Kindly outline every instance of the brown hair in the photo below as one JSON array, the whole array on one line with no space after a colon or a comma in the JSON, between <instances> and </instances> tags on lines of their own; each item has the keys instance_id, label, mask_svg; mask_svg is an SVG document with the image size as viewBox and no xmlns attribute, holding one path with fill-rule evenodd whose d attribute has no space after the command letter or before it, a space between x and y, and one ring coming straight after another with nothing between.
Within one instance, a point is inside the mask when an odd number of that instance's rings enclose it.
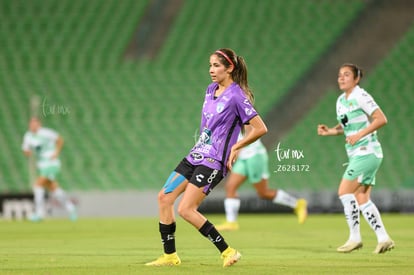
<instances>
[{"instance_id":1,"label":"brown hair","mask_svg":"<svg viewBox=\"0 0 414 275\"><path fill-rule=\"evenodd\" d=\"M347 67L349 67L351 70L353 74L355 80L358 77L360 77L360 81L362 79L363 75L363 71L360 67L355 64L351 63L343 63L340 68Z\"/></svg>"},{"instance_id":2,"label":"brown hair","mask_svg":"<svg viewBox=\"0 0 414 275\"><path fill-rule=\"evenodd\" d=\"M222 64L227 68L233 65L234 68L231 74L232 78L242 89L252 104L254 103L254 95L248 84L247 71L247 66L245 61L243 57L237 55L232 49L226 48L220 48L215 53L218 57Z\"/></svg>"}]
</instances>

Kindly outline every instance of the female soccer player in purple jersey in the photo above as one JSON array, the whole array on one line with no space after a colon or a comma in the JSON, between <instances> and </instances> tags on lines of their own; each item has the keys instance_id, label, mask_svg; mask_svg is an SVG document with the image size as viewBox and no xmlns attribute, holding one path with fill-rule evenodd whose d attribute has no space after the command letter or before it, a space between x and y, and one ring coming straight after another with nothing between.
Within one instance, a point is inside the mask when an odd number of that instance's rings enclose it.
<instances>
[{"instance_id":1,"label":"female soccer player in purple jersey","mask_svg":"<svg viewBox=\"0 0 414 275\"><path fill-rule=\"evenodd\" d=\"M216 51L210 56L209 72L213 82L207 87L201 115L200 134L199 139L189 153L178 165L169 177L158 195L159 213L160 217L159 228L164 250L164 254L156 260L145 264L151 266L179 265L181 261L176 252L175 243L175 237L176 225L174 211L174 204L179 195L184 194L178 206L178 212L180 216L195 227L201 234L209 239L217 248L220 252L223 260L223 267L231 266L241 258L241 254L229 246L213 224L208 221L197 209L204 199L226 174L236 159L239 150L264 135L267 131L265 124L252 105L253 94L248 85L246 64L243 58L239 56L231 49L224 48ZM238 142L238 135L245 124L249 124L252 129Z\"/></svg>"}]
</instances>

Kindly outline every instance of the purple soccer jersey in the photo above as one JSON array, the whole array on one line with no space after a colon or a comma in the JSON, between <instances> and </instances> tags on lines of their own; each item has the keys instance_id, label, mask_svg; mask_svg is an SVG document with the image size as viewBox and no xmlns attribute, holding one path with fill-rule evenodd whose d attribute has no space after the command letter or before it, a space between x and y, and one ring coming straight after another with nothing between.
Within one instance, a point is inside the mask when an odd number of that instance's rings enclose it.
<instances>
[{"instance_id":1,"label":"purple soccer jersey","mask_svg":"<svg viewBox=\"0 0 414 275\"><path fill-rule=\"evenodd\" d=\"M194 165L203 165L215 169L222 170L225 176L227 171L226 164L231 148L237 141L238 135L241 130L242 125L247 123L252 118L258 114L238 84L233 82L220 96L215 99L214 94L219 84L213 83L207 87L206 94L202 110L202 115L200 127L200 135L198 140L187 156L187 160Z\"/></svg>"}]
</instances>

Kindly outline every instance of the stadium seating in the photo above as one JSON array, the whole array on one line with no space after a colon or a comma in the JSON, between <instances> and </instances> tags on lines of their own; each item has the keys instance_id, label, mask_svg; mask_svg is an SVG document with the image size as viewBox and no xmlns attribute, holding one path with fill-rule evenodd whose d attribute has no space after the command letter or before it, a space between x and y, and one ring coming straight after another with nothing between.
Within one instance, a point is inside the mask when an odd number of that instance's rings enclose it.
<instances>
[{"instance_id":1,"label":"stadium seating","mask_svg":"<svg viewBox=\"0 0 414 275\"><path fill-rule=\"evenodd\" d=\"M412 75L414 74L414 68L411 64L414 57L412 46L414 42L414 27L412 27L385 59L380 61L373 72L367 72L360 85L372 94L388 118L388 124L383 128L379 130L379 138L383 146L384 156L384 161L377 175L377 189L383 189L394 190L408 188L412 188L414 180L410 160L414 152L411 140L414 133L409 125L413 119L412 108L414 104ZM274 181L280 188L295 188L306 190L336 189L344 171L347 160L342 137L334 138L320 137L316 135L316 127L320 122L332 126L337 123L336 118L335 103L340 91L330 91L321 101L298 125L280 142L286 146L297 147L305 151L305 159L299 160L300 163L311 163L311 170L305 179L301 173L279 174L274 177ZM273 162L274 166L278 162Z\"/></svg>"},{"instance_id":2,"label":"stadium seating","mask_svg":"<svg viewBox=\"0 0 414 275\"><path fill-rule=\"evenodd\" d=\"M0 136L0 147L5 157L0 160L3 170L0 176L0 192L26 191L29 187L26 161L20 152L21 141L30 113L30 97L35 94L39 95L42 103L38 110L42 114L45 125L57 129L65 139L66 143L62 155L63 167L61 183L68 190L97 190L159 189L170 172L193 144L197 130L204 89L210 81L208 75L208 54L220 47L232 47L248 62L250 86L256 91L257 107L263 116L340 35L342 31L364 6L364 1L290 1L276 0L186 1L173 24L158 56L153 60L124 60L122 56L149 1L117 0L91 1L69 0L55 1L51 0L17 1L8 0L1 3L0 14L2 21L0 25L0 71L0 88L3 99L0 103L0 124L7 134ZM305 151L305 161L315 158L321 161L312 166L308 183L298 176L293 186L317 188L326 184L336 185L339 172L325 174L317 172L335 163L341 164L345 160L340 141L323 142L323 149L319 139L305 138L313 135L320 118L334 124L334 109L330 106L337 95L333 92L304 121L295 127L281 145ZM392 90L393 84L371 83L367 78L367 88L381 91L381 84ZM277 184L292 186L281 174L274 179ZM323 150L332 151L337 158L320 158ZM382 77L391 74L380 66L377 73ZM402 64L395 71L394 77L404 77L409 75L401 75ZM401 52L413 40L400 44ZM68 110L68 113L59 113L58 108ZM405 87L399 87L403 98ZM400 56L397 49L392 55Z\"/></svg>"}]
</instances>

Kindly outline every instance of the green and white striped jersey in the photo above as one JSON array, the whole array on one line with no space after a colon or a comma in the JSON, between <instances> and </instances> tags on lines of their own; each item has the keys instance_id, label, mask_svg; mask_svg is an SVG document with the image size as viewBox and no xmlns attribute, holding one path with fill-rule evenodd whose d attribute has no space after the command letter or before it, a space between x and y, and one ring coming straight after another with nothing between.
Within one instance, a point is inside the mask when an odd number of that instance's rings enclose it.
<instances>
[{"instance_id":1,"label":"green and white striped jersey","mask_svg":"<svg viewBox=\"0 0 414 275\"><path fill-rule=\"evenodd\" d=\"M51 129L47 128L41 128L35 133L29 131L25 133L23 140L22 149L25 151L32 151L36 159L37 167L41 169L46 168L52 166L60 166L60 162L59 158L53 159L51 157L54 153L56 149L56 142L59 136L57 132Z\"/></svg>"},{"instance_id":2,"label":"green and white striped jersey","mask_svg":"<svg viewBox=\"0 0 414 275\"><path fill-rule=\"evenodd\" d=\"M346 99L346 93L341 94L338 98L336 103L337 119L342 126L345 137L350 136L369 126L370 124L370 116L379 107L370 94L358 86L356 86ZM383 157L381 145L378 140L376 131L365 136L352 146L347 143L345 147L349 158L356 156L371 154L374 154L378 157Z\"/></svg>"}]
</instances>

